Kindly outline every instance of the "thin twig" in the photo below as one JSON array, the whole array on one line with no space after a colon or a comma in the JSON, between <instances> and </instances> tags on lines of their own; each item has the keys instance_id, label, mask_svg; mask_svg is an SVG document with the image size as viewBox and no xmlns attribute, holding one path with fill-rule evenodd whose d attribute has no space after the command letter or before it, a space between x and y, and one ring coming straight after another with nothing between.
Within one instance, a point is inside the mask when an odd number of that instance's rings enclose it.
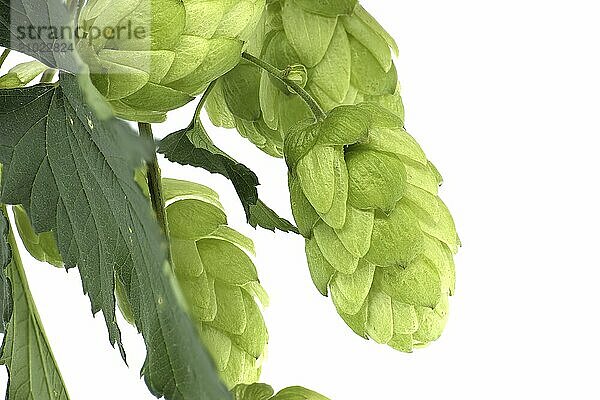
<instances>
[{"instance_id":1,"label":"thin twig","mask_svg":"<svg viewBox=\"0 0 600 400\"><path fill-rule=\"evenodd\" d=\"M216 85L217 81L218 80L213 80L215 81L212 81L204 92L197 106L195 111L193 120L192 120L191 124L195 124L198 119L199 119L202 109L206 103L210 94Z\"/></svg>"},{"instance_id":2,"label":"thin twig","mask_svg":"<svg viewBox=\"0 0 600 400\"><path fill-rule=\"evenodd\" d=\"M161 173L156 154L156 152L153 152L152 158L145 163L147 168L146 175L152 205L155 215L168 243L169 243L169 234L164 197L162 188ZM138 123L140 136L154 141L151 125L150 123ZM173 267L170 249L169 247L168 252L168 259Z\"/></svg>"},{"instance_id":3,"label":"thin twig","mask_svg":"<svg viewBox=\"0 0 600 400\"><path fill-rule=\"evenodd\" d=\"M9 49L5 49L0 56L0 69L8 56L11 50Z\"/></svg>"},{"instance_id":4,"label":"thin twig","mask_svg":"<svg viewBox=\"0 0 600 400\"><path fill-rule=\"evenodd\" d=\"M52 68L47 68L43 73L40 79L40 83L51 83L53 80L57 72L57 70Z\"/></svg>"}]
</instances>

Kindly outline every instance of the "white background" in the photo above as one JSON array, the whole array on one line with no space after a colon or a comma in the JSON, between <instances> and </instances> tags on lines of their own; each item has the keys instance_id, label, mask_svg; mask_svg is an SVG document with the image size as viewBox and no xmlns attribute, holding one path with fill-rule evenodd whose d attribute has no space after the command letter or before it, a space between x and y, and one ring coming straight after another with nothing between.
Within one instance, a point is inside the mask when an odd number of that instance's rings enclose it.
<instances>
[{"instance_id":1,"label":"white background","mask_svg":"<svg viewBox=\"0 0 600 400\"><path fill-rule=\"evenodd\" d=\"M402 354L356 337L338 317L329 299L321 297L310 282L300 237L254 230L244 224L243 213L230 184L225 179L163 162L164 175L195 180L217 188L230 216L230 224L256 239L260 277L271 297L271 305L265 312L271 339L263 379L277 389L299 383L338 400L387 399L504 399L508 398L599 399L600 327L598 312L600 272L599 258L598 161L600 126L600 79L598 1L508 0L501 1L461 0L380 1L367 0L363 3L398 40L401 53L397 62L407 113L407 126L446 178L441 194L453 213L464 245L457 259L458 283L447 328L441 340L412 354ZM133 329L122 323L131 369L122 364L118 352L110 348L101 315L93 320L76 271L67 274L24 257L31 287L72 399L152 399L139 377L144 345ZM282 214L290 218L284 163L264 155L231 131L209 129L218 143L257 172L262 182L261 197ZM187 124L193 109L192 105L171 114L168 123L155 129L161 136ZM5 375L0 376L0 390L6 385Z\"/></svg>"}]
</instances>

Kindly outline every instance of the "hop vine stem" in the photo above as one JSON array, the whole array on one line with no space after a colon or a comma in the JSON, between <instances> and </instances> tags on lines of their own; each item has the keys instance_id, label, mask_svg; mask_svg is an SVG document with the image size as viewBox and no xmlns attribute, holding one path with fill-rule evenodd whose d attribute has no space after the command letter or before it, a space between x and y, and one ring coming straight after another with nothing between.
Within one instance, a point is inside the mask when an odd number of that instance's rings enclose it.
<instances>
[{"instance_id":1,"label":"hop vine stem","mask_svg":"<svg viewBox=\"0 0 600 400\"><path fill-rule=\"evenodd\" d=\"M4 49L0 56L0 66L1 68L3 64L10 53L10 49Z\"/></svg>"},{"instance_id":2,"label":"hop vine stem","mask_svg":"<svg viewBox=\"0 0 600 400\"><path fill-rule=\"evenodd\" d=\"M303 99L303 100L309 107L317 120L320 121L326 117L326 114L314 98L302 87L295 82L287 78L283 72L272 65L246 52L242 53L242 58L243 58L251 63L264 70L277 79L286 85Z\"/></svg>"},{"instance_id":3,"label":"hop vine stem","mask_svg":"<svg viewBox=\"0 0 600 400\"><path fill-rule=\"evenodd\" d=\"M146 174L152 207L154 211L159 224L168 243L169 243L169 234L165 203L162 187L161 178L161 172L155 150L151 159L146 162L147 170ZM151 124L139 122L138 124L140 136L149 139L154 143L154 138L151 126ZM170 249L168 248L168 259L172 267L173 264Z\"/></svg>"}]
</instances>

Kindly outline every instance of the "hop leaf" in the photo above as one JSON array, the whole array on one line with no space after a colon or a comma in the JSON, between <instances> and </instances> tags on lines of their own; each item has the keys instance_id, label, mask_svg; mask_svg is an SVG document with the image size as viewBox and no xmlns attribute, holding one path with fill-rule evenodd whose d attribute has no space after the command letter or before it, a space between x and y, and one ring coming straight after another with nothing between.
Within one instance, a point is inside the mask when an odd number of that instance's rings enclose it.
<instances>
[{"instance_id":1,"label":"hop leaf","mask_svg":"<svg viewBox=\"0 0 600 400\"><path fill-rule=\"evenodd\" d=\"M327 111L339 105L359 103L365 101L376 102L403 117L404 112L397 82L397 74L392 59L392 51L397 52L396 44L383 28L355 1L340 0L323 2L314 0L278 0L270 2L249 44L248 51L285 72L297 77L300 66L305 70L305 77L299 81L309 94ZM311 116L310 110L301 99L278 81L248 63L242 63L222 77L209 98L207 109L212 122L216 125L231 128L237 128L238 132L268 154L281 157L283 148L283 134L300 121ZM239 105L239 99L244 99L243 105Z\"/></svg>"},{"instance_id":2,"label":"hop leaf","mask_svg":"<svg viewBox=\"0 0 600 400\"><path fill-rule=\"evenodd\" d=\"M91 0L82 8L79 23L86 36L76 44L78 52L90 67L92 81L96 87L107 99L118 116L135 121L159 122L165 119L166 112L180 107L205 90L209 83L230 70L239 62L243 44L256 25L265 4L265 0L208 1L196 0L129 0L116 3L110 0Z\"/></svg>"},{"instance_id":3,"label":"hop leaf","mask_svg":"<svg viewBox=\"0 0 600 400\"><path fill-rule=\"evenodd\" d=\"M323 121L308 126L300 124L286 135L284 152L289 168L289 181L292 210L300 231L306 239L306 251L310 272L316 287L324 295L330 294L339 314L358 335L406 352L437 339L441 335L448 314L448 297L454 293L454 269L453 254L458 250L459 242L451 215L438 196L439 175L414 139L404 130L401 118L376 104L364 103L356 106L341 106L332 110Z\"/></svg>"}]
</instances>

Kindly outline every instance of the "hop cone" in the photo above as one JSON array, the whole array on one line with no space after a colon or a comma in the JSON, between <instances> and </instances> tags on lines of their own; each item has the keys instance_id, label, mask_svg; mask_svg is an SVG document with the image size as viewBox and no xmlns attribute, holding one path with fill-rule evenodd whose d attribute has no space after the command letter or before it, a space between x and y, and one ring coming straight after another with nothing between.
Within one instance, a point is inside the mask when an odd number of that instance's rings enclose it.
<instances>
[{"instance_id":1,"label":"hop cone","mask_svg":"<svg viewBox=\"0 0 600 400\"><path fill-rule=\"evenodd\" d=\"M204 91L208 84L231 69L239 62L244 40L250 35L264 8L265 0L125 0L116 2L111 0L89 0L80 14L79 24L85 35L78 43L77 47L80 54L90 67L92 81L96 87L109 101L117 115L125 119L147 122L159 122L165 119L166 113L187 103L196 95Z\"/></svg>"},{"instance_id":2,"label":"hop cone","mask_svg":"<svg viewBox=\"0 0 600 400\"><path fill-rule=\"evenodd\" d=\"M416 142L403 128L402 120L378 105L366 103L356 106L341 106L331 111L323 121L309 125L305 124L291 130L285 140L285 155L289 170L289 183L293 213L299 229L306 239L306 252L312 279L322 295L330 294L339 314L358 335L406 352L437 339L441 334L447 319L448 297L454 290L454 270L453 255L457 250L459 242L451 215L438 196L438 187L442 179Z\"/></svg>"},{"instance_id":3,"label":"hop cone","mask_svg":"<svg viewBox=\"0 0 600 400\"><path fill-rule=\"evenodd\" d=\"M259 283L256 268L246 252L254 253L252 241L226 225L227 219L216 193L209 188L189 182L163 179L163 187L165 192L167 220L169 228L175 275L188 306L188 311L213 359L222 378L229 388L241 383L252 383L258 380L263 355L266 349L268 334L259 306L255 303L255 297L267 302L267 296Z\"/></svg>"},{"instance_id":4,"label":"hop cone","mask_svg":"<svg viewBox=\"0 0 600 400\"><path fill-rule=\"evenodd\" d=\"M339 105L359 103L363 101L377 101L403 117L403 108L397 84L397 75L390 48L397 52L396 43L370 14L354 1L325 2L314 0L276 0L268 2L267 8L249 44L247 51L282 70L309 92L326 111ZM283 133L303 119L311 116L309 108L299 98L278 81L246 62L242 63L220 79L209 99L207 108L213 124L236 129L264 151L274 156L282 156Z\"/></svg>"},{"instance_id":5,"label":"hop cone","mask_svg":"<svg viewBox=\"0 0 600 400\"><path fill-rule=\"evenodd\" d=\"M242 384L237 386L232 390L233 398L235 400L330 400L325 397L311 390L298 386L288 387L275 394L271 386L260 383L257 383L249 385Z\"/></svg>"},{"instance_id":6,"label":"hop cone","mask_svg":"<svg viewBox=\"0 0 600 400\"><path fill-rule=\"evenodd\" d=\"M19 235L27 251L35 258L40 261L49 263L58 267L62 267L63 263L53 232L45 232L38 234L35 231L26 212L22 206L13 206L13 212L15 221Z\"/></svg>"},{"instance_id":7,"label":"hop cone","mask_svg":"<svg viewBox=\"0 0 600 400\"><path fill-rule=\"evenodd\" d=\"M269 299L258 281L256 268L246 252L254 253L253 241L227 226L227 218L215 192L204 186L189 182L163 178L163 183L175 276L187 305L189 315L198 328L199 334L212 357L222 379L230 389L238 384L257 382L261 371L261 364L268 340L268 332L259 307L255 301L256 297L265 305ZM32 228L29 218L22 208L15 206L15 218L19 232L27 249L35 258L60 266L62 262L53 234L48 232L37 235ZM117 280L116 291L119 307L126 320L135 325L131 307L123 291L123 285ZM143 180L138 173L137 179L141 184Z\"/></svg>"}]
</instances>

